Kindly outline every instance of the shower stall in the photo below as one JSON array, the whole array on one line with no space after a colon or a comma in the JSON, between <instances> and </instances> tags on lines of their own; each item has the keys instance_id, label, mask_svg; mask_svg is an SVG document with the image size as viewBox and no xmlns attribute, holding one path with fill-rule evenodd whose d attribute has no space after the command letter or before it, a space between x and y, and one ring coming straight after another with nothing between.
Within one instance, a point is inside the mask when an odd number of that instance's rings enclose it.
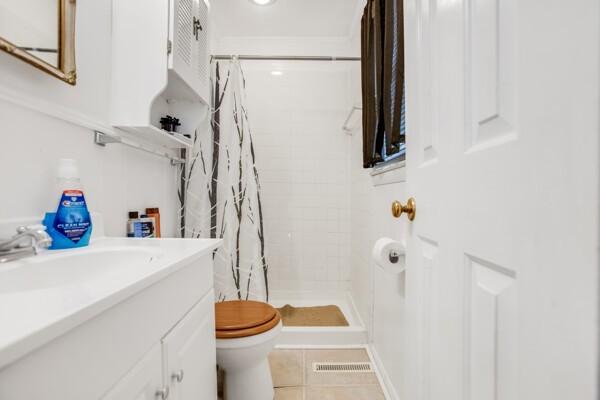
<instances>
[{"instance_id":1,"label":"shower stall","mask_svg":"<svg viewBox=\"0 0 600 400\"><path fill-rule=\"evenodd\" d=\"M362 344L368 342L366 325L351 295L351 141L351 126L358 115L347 121L348 113L359 105L359 58L349 57L213 56L212 111L205 125L210 134L198 135L188 165L186 184L186 235L194 237L222 237L226 244L215 255L216 298L220 300L253 299L267 301L279 309L284 318L284 328L280 341L287 344Z\"/></svg>"}]
</instances>

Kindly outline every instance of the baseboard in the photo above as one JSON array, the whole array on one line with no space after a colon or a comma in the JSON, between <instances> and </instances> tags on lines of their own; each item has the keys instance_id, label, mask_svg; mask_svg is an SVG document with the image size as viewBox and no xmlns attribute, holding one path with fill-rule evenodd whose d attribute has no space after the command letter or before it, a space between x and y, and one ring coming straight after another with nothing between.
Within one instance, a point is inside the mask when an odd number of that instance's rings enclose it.
<instances>
[{"instance_id":1,"label":"baseboard","mask_svg":"<svg viewBox=\"0 0 600 400\"><path fill-rule=\"evenodd\" d=\"M370 345L366 347L366 351L368 352L370 357L374 364L375 371L382 386L386 400L400 400L400 398L396 391L394 386L386 371L381 359L373 346Z\"/></svg>"}]
</instances>

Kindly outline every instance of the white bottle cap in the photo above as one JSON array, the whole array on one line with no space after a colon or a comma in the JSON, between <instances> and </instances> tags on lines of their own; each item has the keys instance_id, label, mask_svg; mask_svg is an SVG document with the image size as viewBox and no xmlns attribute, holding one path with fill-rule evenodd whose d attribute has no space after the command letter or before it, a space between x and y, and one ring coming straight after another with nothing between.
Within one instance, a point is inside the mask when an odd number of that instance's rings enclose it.
<instances>
[{"instance_id":1,"label":"white bottle cap","mask_svg":"<svg viewBox=\"0 0 600 400\"><path fill-rule=\"evenodd\" d=\"M77 161L73 159L60 159L57 172L57 178L62 179L79 179L79 173Z\"/></svg>"}]
</instances>

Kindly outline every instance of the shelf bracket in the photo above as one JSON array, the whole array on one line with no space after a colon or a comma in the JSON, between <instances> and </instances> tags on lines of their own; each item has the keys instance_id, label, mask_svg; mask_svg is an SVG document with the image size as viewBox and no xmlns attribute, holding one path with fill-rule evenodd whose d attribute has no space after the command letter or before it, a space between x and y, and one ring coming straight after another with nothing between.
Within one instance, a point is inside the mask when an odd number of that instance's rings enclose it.
<instances>
[{"instance_id":1,"label":"shelf bracket","mask_svg":"<svg viewBox=\"0 0 600 400\"><path fill-rule=\"evenodd\" d=\"M94 143L99 146L106 147L107 144L118 143L122 143L122 139L118 137L111 135L106 134L98 131L94 131Z\"/></svg>"},{"instance_id":2,"label":"shelf bracket","mask_svg":"<svg viewBox=\"0 0 600 400\"><path fill-rule=\"evenodd\" d=\"M186 163L185 159L181 158L175 157L166 152L152 150L142 146L141 144L133 144L126 142L120 137L103 133L99 131L94 131L94 144L104 147L109 144L117 143L161 157L169 159L172 166L178 166Z\"/></svg>"}]
</instances>

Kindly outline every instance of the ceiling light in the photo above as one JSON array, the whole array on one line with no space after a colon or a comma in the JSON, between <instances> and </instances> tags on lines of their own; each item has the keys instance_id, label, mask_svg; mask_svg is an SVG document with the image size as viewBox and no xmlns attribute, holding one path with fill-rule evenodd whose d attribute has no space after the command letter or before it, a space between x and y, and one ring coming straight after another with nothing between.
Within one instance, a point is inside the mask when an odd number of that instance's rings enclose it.
<instances>
[{"instance_id":1,"label":"ceiling light","mask_svg":"<svg viewBox=\"0 0 600 400\"><path fill-rule=\"evenodd\" d=\"M275 0L249 0L255 4L264 6L265 5L269 5L275 2Z\"/></svg>"},{"instance_id":2,"label":"ceiling light","mask_svg":"<svg viewBox=\"0 0 600 400\"><path fill-rule=\"evenodd\" d=\"M274 76L279 76L283 75L283 72L281 71L271 71L271 74Z\"/></svg>"}]
</instances>

